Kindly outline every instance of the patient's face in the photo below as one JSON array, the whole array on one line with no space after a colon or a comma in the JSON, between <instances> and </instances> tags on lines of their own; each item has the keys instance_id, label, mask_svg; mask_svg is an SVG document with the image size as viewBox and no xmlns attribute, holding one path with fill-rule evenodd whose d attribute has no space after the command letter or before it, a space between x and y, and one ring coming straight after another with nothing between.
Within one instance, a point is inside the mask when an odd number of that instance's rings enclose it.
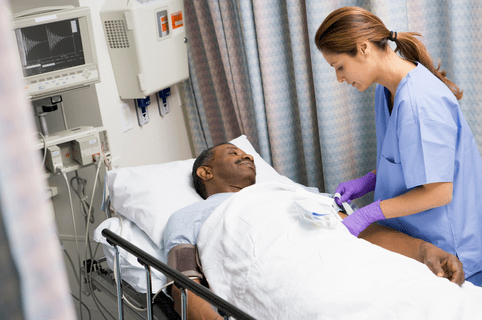
<instances>
[{"instance_id":1,"label":"patient's face","mask_svg":"<svg viewBox=\"0 0 482 320\"><path fill-rule=\"evenodd\" d=\"M223 144L213 149L214 153L214 158L209 166L212 168L213 175L217 182L217 183L224 184L227 186L240 189L254 184L256 177L256 170L253 157L245 153L245 152L233 145L227 144Z\"/></svg>"}]
</instances>

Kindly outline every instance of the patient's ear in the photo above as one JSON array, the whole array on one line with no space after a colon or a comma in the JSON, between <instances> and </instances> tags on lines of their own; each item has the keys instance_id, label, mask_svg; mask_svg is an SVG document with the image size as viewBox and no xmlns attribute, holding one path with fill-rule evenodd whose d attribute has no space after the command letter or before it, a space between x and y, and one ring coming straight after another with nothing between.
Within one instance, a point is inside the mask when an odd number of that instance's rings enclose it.
<instances>
[{"instance_id":1,"label":"patient's ear","mask_svg":"<svg viewBox=\"0 0 482 320\"><path fill-rule=\"evenodd\" d=\"M196 173L201 179L205 181L209 181L213 177L211 168L206 166L201 166L197 168Z\"/></svg>"}]
</instances>

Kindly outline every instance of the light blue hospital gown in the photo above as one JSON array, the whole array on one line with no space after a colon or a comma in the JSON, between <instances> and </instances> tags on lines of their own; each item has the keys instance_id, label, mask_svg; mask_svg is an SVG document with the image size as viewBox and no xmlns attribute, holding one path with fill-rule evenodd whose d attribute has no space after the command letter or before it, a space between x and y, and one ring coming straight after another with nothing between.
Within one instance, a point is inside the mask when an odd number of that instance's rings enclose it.
<instances>
[{"instance_id":1,"label":"light blue hospital gown","mask_svg":"<svg viewBox=\"0 0 482 320\"><path fill-rule=\"evenodd\" d=\"M167 222L164 237L164 252L166 259L170 250L177 245L182 244L197 244L197 239L202 226L211 213L224 201L235 193L219 193L210 196L205 200L196 202L173 213Z\"/></svg>"},{"instance_id":2,"label":"light blue hospital gown","mask_svg":"<svg viewBox=\"0 0 482 320\"><path fill-rule=\"evenodd\" d=\"M398 84L392 115L389 114L387 102L388 90L381 85L377 86L375 99L377 144L377 174L375 200L393 198L421 185L438 182L453 182L453 198L450 204L413 215L380 221L380 223L429 242L444 250L457 256L463 262L466 279L482 270L482 160L472 133L462 113L456 98L446 85L420 63Z\"/></svg>"}]
</instances>

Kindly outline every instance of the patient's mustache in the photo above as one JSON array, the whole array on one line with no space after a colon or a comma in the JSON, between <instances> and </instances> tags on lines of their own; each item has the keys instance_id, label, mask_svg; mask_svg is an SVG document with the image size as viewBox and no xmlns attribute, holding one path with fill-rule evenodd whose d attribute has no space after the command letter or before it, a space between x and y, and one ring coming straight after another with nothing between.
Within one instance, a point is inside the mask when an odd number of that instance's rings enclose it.
<instances>
[{"instance_id":1,"label":"patient's mustache","mask_svg":"<svg viewBox=\"0 0 482 320\"><path fill-rule=\"evenodd\" d=\"M248 161L252 163L254 162L252 161L248 158L243 158L245 159L240 159L235 162L235 164L238 164L244 161Z\"/></svg>"}]
</instances>

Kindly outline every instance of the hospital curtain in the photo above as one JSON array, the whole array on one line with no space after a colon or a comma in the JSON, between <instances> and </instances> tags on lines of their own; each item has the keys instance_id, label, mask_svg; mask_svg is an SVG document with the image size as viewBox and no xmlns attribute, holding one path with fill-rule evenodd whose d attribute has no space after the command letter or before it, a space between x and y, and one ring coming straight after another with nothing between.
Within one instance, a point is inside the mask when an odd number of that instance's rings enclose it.
<instances>
[{"instance_id":1,"label":"hospital curtain","mask_svg":"<svg viewBox=\"0 0 482 320\"><path fill-rule=\"evenodd\" d=\"M2 275L0 278L0 292L1 296L0 303L0 319L25 319L23 310L20 283L20 278L10 249L10 245L3 221L2 208L1 200L0 203L0 274Z\"/></svg>"},{"instance_id":2,"label":"hospital curtain","mask_svg":"<svg viewBox=\"0 0 482 320\"><path fill-rule=\"evenodd\" d=\"M0 61L5 61L0 68L0 240L0 319L35 319L70 320L76 318L74 306L71 298L68 280L51 205L45 195L46 181L43 177L40 153L34 147L36 138L33 109L22 91L21 68L17 55L14 36L11 30L11 17L7 0L0 0Z\"/></svg>"},{"instance_id":3,"label":"hospital curtain","mask_svg":"<svg viewBox=\"0 0 482 320\"><path fill-rule=\"evenodd\" d=\"M436 64L439 59L449 78L465 92L460 104L482 152L482 57L480 53L482 46L482 2L475 0L450 1L446 0L400 0L396 1L376 0L336 0L330 1L308 0L225 0L191 1L185 0L189 58L191 77L183 84L185 104L188 109L190 126L197 152L214 143L233 138L238 132L246 134L264 158L281 173L301 183L319 187L322 191L333 192L339 183L362 175L376 167L376 145L374 101L375 85L362 94L348 85L337 83L334 71L325 61L313 42L314 34L321 23L330 12L342 6L360 6L378 15L390 30L421 32L422 39ZM240 115L253 116L254 121L240 121ZM226 114L232 115L228 122ZM366 197L361 203L369 201Z\"/></svg>"},{"instance_id":4,"label":"hospital curtain","mask_svg":"<svg viewBox=\"0 0 482 320\"><path fill-rule=\"evenodd\" d=\"M189 86L184 92L190 108L189 118L193 135L196 153L203 151L206 147L235 138L242 133L246 134L252 143L257 145L257 137L253 110L249 107L252 102L249 85L249 78L244 53L241 30L237 18L237 8L233 2L219 3L215 1L185 1L185 20L187 25L188 51L190 70L190 82L184 84Z\"/></svg>"},{"instance_id":5,"label":"hospital curtain","mask_svg":"<svg viewBox=\"0 0 482 320\"><path fill-rule=\"evenodd\" d=\"M216 0L202 1L184 1L185 5L190 71L190 81L184 83L183 88L196 153L211 145L234 138L240 134L245 134L264 159L273 165L278 172L304 184L323 188L321 156L317 125L313 83L311 69L305 7L300 0L281 4L278 0L252 1L220 1Z\"/></svg>"}]
</instances>

